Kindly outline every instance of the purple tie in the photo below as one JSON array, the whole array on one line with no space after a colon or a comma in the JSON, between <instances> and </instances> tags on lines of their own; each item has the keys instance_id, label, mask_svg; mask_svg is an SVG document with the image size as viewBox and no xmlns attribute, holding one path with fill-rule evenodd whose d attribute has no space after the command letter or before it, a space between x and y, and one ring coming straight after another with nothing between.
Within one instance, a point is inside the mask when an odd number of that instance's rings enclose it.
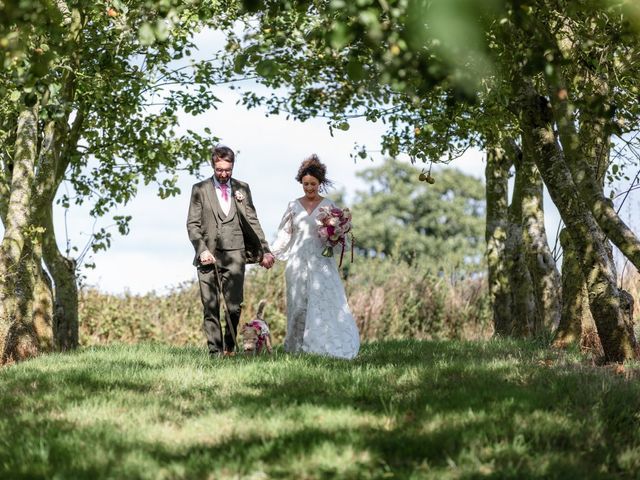
<instances>
[{"instance_id":1,"label":"purple tie","mask_svg":"<svg viewBox=\"0 0 640 480\"><path fill-rule=\"evenodd\" d=\"M221 191L223 199L226 201L228 201L229 197L228 192L228 185L226 184L220 184Z\"/></svg>"}]
</instances>

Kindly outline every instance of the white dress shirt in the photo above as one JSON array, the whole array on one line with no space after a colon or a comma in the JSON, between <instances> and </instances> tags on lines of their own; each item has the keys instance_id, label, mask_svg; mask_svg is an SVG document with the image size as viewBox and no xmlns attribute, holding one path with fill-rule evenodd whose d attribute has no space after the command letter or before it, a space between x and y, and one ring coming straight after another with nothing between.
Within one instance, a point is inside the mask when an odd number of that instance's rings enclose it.
<instances>
[{"instance_id":1,"label":"white dress shirt","mask_svg":"<svg viewBox=\"0 0 640 480\"><path fill-rule=\"evenodd\" d=\"M227 187L228 198L225 200L223 197L222 190L220 184L217 179L213 177L214 184L217 197L222 210L226 216L228 215L231 207L231 200L233 193L231 188L231 184L230 179L227 183Z\"/></svg>"}]
</instances>

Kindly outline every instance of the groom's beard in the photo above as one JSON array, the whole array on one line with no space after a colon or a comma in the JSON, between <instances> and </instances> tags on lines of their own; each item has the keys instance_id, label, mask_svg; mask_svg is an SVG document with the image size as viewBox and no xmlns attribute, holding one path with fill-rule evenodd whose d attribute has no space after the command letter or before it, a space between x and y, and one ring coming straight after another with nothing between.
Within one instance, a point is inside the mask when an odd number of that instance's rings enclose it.
<instances>
[{"instance_id":1,"label":"groom's beard","mask_svg":"<svg viewBox=\"0 0 640 480\"><path fill-rule=\"evenodd\" d=\"M225 179L218 178L216 175L216 180L221 184L225 184L230 182L230 177L229 177Z\"/></svg>"}]
</instances>

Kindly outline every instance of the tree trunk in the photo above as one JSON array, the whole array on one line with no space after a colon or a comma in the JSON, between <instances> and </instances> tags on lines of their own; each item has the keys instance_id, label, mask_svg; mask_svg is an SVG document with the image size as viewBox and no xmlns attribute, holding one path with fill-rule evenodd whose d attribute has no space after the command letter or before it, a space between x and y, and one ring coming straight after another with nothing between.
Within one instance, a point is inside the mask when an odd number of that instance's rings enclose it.
<instances>
[{"instance_id":1,"label":"tree trunk","mask_svg":"<svg viewBox=\"0 0 640 480\"><path fill-rule=\"evenodd\" d=\"M522 338L531 336L535 332L536 326L541 323L537 312L533 280L528 265L528 250L525 240L524 218L523 214L526 190L526 184L530 181L522 168L522 151L514 145L510 150L514 152L510 155L514 158L515 173L514 186L511 204L509 208L509 231L507 252L510 258L510 280L512 292L512 299L514 326L513 335Z\"/></svg>"},{"instance_id":2,"label":"tree trunk","mask_svg":"<svg viewBox=\"0 0 640 480\"><path fill-rule=\"evenodd\" d=\"M30 207L34 185L34 173L37 154L37 116L35 107L21 111L18 119L15 157L11 180L11 189L6 218L4 237L0 246L0 345L2 349L1 364L22 359L37 354L37 341L32 320L34 291L32 249L30 236L37 234L27 228L30 226Z\"/></svg>"},{"instance_id":3,"label":"tree trunk","mask_svg":"<svg viewBox=\"0 0 640 480\"><path fill-rule=\"evenodd\" d=\"M46 208L43 220L45 229L43 243L44 260L54 280L55 288L55 302L53 328L56 349L63 351L76 348L78 344L78 333L79 329L78 316L78 296L75 260L64 256L60 251L58 247L53 226L53 208L50 203Z\"/></svg>"},{"instance_id":4,"label":"tree trunk","mask_svg":"<svg viewBox=\"0 0 640 480\"><path fill-rule=\"evenodd\" d=\"M34 320L34 314L37 270L38 266L33 250L37 240L33 239L28 239L24 246L14 290L15 294L13 315L13 319L4 341L1 364L11 363L35 356L40 352L40 341Z\"/></svg>"},{"instance_id":5,"label":"tree trunk","mask_svg":"<svg viewBox=\"0 0 640 480\"><path fill-rule=\"evenodd\" d=\"M500 147L489 147L487 151L487 158L485 174L486 182L486 229L485 233L490 299L493 313L494 331L495 335L511 335L513 328L513 322L509 276L510 266L506 254L509 231L508 224L508 179L511 162Z\"/></svg>"},{"instance_id":6,"label":"tree trunk","mask_svg":"<svg viewBox=\"0 0 640 480\"><path fill-rule=\"evenodd\" d=\"M522 157L516 164L516 170L521 179L522 197L522 221L524 229L524 237L527 253L527 264L532 282L537 312L534 328L534 335L549 332L559 324L561 312L561 278L548 243L544 221L543 190L543 183L533 157L534 148L533 140L528 132L523 132L522 139Z\"/></svg>"},{"instance_id":7,"label":"tree trunk","mask_svg":"<svg viewBox=\"0 0 640 480\"><path fill-rule=\"evenodd\" d=\"M573 344L579 344L583 350L588 350L600 358L603 354L602 347L589 306L589 297L586 283L578 260L577 253L574 247L569 232L564 228L560 234L560 240L563 251L562 276L562 311L560 323L555 333L553 343L555 347L564 348Z\"/></svg>"},{"instance_id":8,"label":"tree trunk","mask_svg":"<svg viewBox=\"0 0 640 480\"><path fill-rule=\"evenodd\" d=\"M35 285L33 312L33 324L40 351L50 351L54 348L53 335L53 292L51 279L42 266L42 242L35 245L34 253Z\"/></svg>"},{"instance_id":9,"label":"tree trunk","mask_svg":"<svg viewBox=\"0 0 640 480\"><path fill-rule=\"evenodd\" d=\"M632 325L625 314L624 308L628 302L626 296L619 291L616 284L615 271L609 257L606 246L606 239L588 207L579 195L570 171L565 162L552 128L553 118L549 101L536 93L532 86L527 87L524 97L522 130L530 130L538 152L535 156L537 166L568 230L576 250L576 254L589 290L589 304L604 351L605 361L618 362L639 357Z\"/></svg>"},{"instance_id":10,"label":"tree trunk","mask_svg":"<svg viewBox=\"0 0 640 480\"><path fill-rule=\"evenodd\" d=\"M569 94L561 82L558 86L548 86L552 94L552 110L557 123L566 163L571 172L580 197L590 211L602 231L637 269L640 269L640 240L624 221L618 215L611 201L604 194L598 172L604 176L603 166L598 158L591 158L587 155L602 154L602 148L608 148L604 126L605 120L590 116L591 111L580 114L586 118L584 134L589 129L593 129L591 133L594 140L587 143L585 152L583 151L581 139L576 128L576 121L573 106L568 102Z\"/></svg>"}]
</instances>

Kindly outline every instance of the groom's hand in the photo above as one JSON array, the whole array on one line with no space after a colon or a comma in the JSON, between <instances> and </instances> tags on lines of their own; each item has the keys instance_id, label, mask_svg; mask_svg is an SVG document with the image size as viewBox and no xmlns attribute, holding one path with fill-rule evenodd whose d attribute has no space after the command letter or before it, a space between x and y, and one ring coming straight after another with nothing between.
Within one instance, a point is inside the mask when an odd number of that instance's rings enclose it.
<instances>
[{"instance_id":1,"label":"groom's hand","mask_svg":"<svg viewBox=\"0 0 640 480\"><path fill-rule=\"evenodd\" d=\"M203 266L204 265L214 264L216 261L215 257L213 255L210 251L206 250L200 254L200 262Z\"/></svg>"},{"instance_id":2,"label":"groom's hand","mask_svg":"<svg viewBox=\"0 0 640 480\"><path fill-rule=\"evenodd\" d=\"M260 264L261 266L267 269L271 268L275 262L275 257L270 253L268 253L263 256L262 262L261 260Z\"/></svg>"}]
</instances>

